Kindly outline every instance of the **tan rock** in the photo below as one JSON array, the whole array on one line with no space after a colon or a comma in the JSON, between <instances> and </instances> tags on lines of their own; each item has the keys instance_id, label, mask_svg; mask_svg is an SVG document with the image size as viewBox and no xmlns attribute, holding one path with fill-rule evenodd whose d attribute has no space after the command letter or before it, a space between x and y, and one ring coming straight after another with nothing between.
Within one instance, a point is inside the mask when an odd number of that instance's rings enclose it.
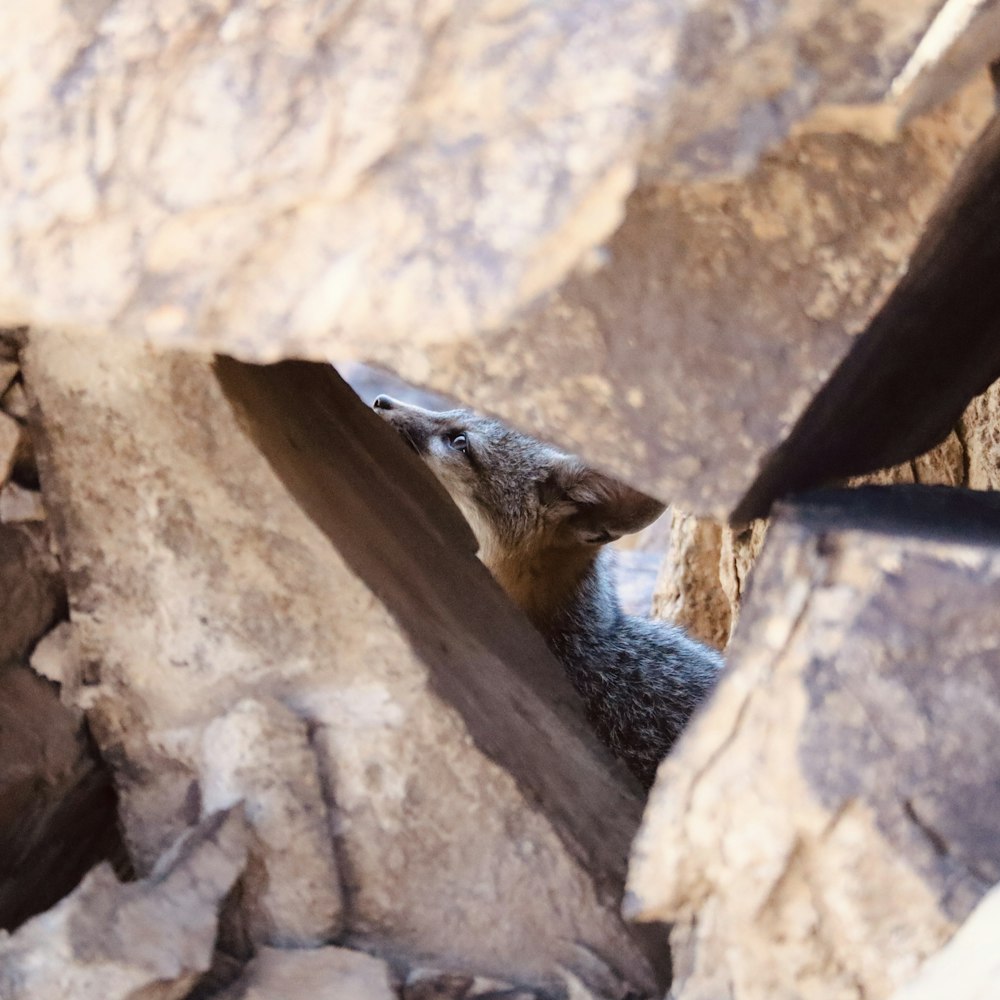
<instances>
[{"instance_id":1,"label":"tan rock","mask_svg":"<svg viewBox=\"0 0 1000 1000\"><path fill-rule=\"evenodd\" d=\"M29 412L28 402L23 385L19 382L14 382L3 394L0 404L6 413L20 420L26 420Z\"/></svg>"},{"instance_id":2,"label":"tan rock","mask_svg":"<svg viewBox=\"0 0 1000 1000\"><path fill-rule=\"evenodd\" d=\"M37 490L27 489L13 482L9 482L0 489L0 523L11 524L30 522L44 522L47 516L41 493Z\"/></svg>"},{"instance_id":3,"label":"tan rock","mask_svg":"<svg viewBox=\"0 0 1000 1000\"><path fill-rule=\"evenodd\" d=\"M261 845L251 844L250 855L257 866L246 879L243 890L253 939L288 947L322 943L339 936L343 928L341 888L331 838L332 829L305 723L276 700L245 698L207 725L202 738L202 810L210 813L242 802L248 822Z\"/></svg>"},{"instance_id":4,"label":"tan rock","mask_svg":"<svg viewBox=\"0 0 1000 1000\"><path fill-rule=\"evenodd\" d=\"M75 647L73 627L70 622L61 622L39 640L31 654L30 663L31 667L38 675L58 684L67 686L72 689L79 687L81 668Z\"/></svg>"},{"instance_id":5,"label":"tan rock","mask_svg":"<svg viewBox=\"0 0 1000 1000\"><path fill-rule=\"evenodd\" d=\"M42 525L28 523L13 525L0 524L0 605L4 609L0 624L0 665L23 657L43 634L54 624L65 604L65 588L58 563L49 550L47 533Z\"/></svg>"},{"instance_id":6,"label":"tan rock","mask_svg":"<svg viewBox=\"0 0 1000 1000\"><path fill-rule=\"evenodd\" d=\"M14 467L21 444L23 432L21 425L13 418L4 413L0 412L0 486L6 483Z\"/></svg>"},{"instance_id":7,"label":"tan rock","mask_svg":"<svg viewBox=\"0 0 1000 1000\"><path fill-rule=\"evenodd\" d=\"M670 94L677 10L648 0L629 0L624 8L496 5L466 9L452 0L387 12L369 0L346 11L318 10L310 3L217 5L198 13L180 0L156 8L133 1L83 18L68 17L54 1L37 6L31 19L4 12L0 29L18 56L9 63L2 87L8 144L1 175L19 207L7 213L0 253L5 292L0 316L93 329L111 324L163 341L231 349L258 357L329 354L331 346L372 337L433 339L505 320L515 306L562 276L576 258L615 227L634 178L636 153L655 111Z\"/></svg>"},{"instance_id":8,"label":"tan rock","mask_svg":"<svg viewBox=\"0 0 1000 1000\"><path fill-rule=\"evenodd\" d=\"M12 53L2 83L6 154L0 175L11 199L0 241L5 321L125 329L167 342L228 350L260 359L300 355L322 358L350 345L359 353L372 335L394 344L451 340L462 332L500 326L533 295L550 286L615 227L639 169L688 177L747 171L763 150L820 110L829 109L843 127L871 128L866 115L843 110L883 100L939 8L934 0L898 4L722 1L682 4L632 0L616 8L573 4L465 7L449 0L386 15L375 1L319 13L308 3L215 4L202 13L179 0L152 8L136 0L76 18L53 0L43 0L29 19L13 9L0 20Z\"/></svg>"},{"instance_id":9,"label":"tan rock","mask_svg":"<svg viewBox=\"0 0 1000 1000\"><path fill-rule=\"evenodd\" d=\"M159 862L147 881L120 884L107 864L94 869L72 894L52 909L26 923L12 936L0 937L0 994L7 1000L72 997L76 1000L134 1000L138 995L156 1000L183 1000L203 971L209 967L216 935L218 908L242 869L246 858L246 826L238 810L216 815L183 836Z\"/></svg>"},{"instance_id":10,"label":"tan rock","mask_svg":"<svg viewBox=\"0 0 1000 1000\"><path fill-rule=\"evenodd\" d=\"M992 0L946 0L907 64L893 83L893 95L904 117L913 117L949 96L971 77L1000 56L1000 10Z\"/></svg>"},{"instance_id":11,"label":"tan rock","mask_svg":"<svg viewBox=\"0 0 1000 1000\"><path fill-rule=\"evenodd\" d=\"M16 361L8 361L0 360L0 397L5 393L20 370L19 365Z\"/></svg>"},{"instance_id":12,"label":"tan rock","mask_svg":"<svg viewBox=\"0 0 1000 1000\"><path fill-rule=\"evenodd\" d=\"M889 998L948 940L1000 873L997 837L996 758L990 751L1000 719L996 690L998 609L1000 504L994 496L920 487L824 493L783 511L772 523L717 694L661 768L629 868L630 913L674 923L675 992L679 1000L712 996L744 1000Z\"/></svg>"},{"instance_id":13,"label":"tan rock","mask_svg":"<svg viewBox=\"0 0 1000 1000\"><path fill-rule=\"evenodd\" d=\"M245 698L280 701L307 724L326 803L336 810L337 855L346 881L346 934L447 967L467 967L529 983L549 981L558 962L575 968L577 941L614 958L624 975L643 986L649 974L619 915L613 890L600 897L589 872L507 774L475 748L459 715L429 690L427 670L386 609L352 571L293 499L240 428L206 360L166 355L138 346L43 332L26 349L25 370L39 404L45 439L43 472L47 501L58 508L80 656L99 667L99 681L68 695L85 699L98 741L124 763L119 777L124 826L142 872L186 822L196 819L201 789L216 780L203 750L206 727ZM270 749L266 741L255 749L261 759L241 762L255 784L265 772ZM230 787L236 772L224 764L217 779Z\"/></svg>"},{"instance_id":14,"label":"tan rock","mask_svg":"<svg viewBox=\"0 0 1000 1000\"><path fill-rule=\"evenodd\" d=\"M992 112L992 93L985 81L944 109L915 123L900 139L881 144L843 134L800 135L775 148L744 181L692 184L644 183L629 200L624 222L607 245L604 265L588 274L578 274L508 328L455 344L408 349L373 340L367 355L414 381L500 416L587 459L685 511L726 521L763 466L875 313L907 264L926 222L962 157Z\"/></svg>"},{"instance_id":15,"label":"tan rock","mask_svg":"<svg viewBox=\"0 0 1000 1000\"><path fill-rule=\"evenodd\" d=\"M960 423L959 432L964 444L968 486L975 489L1000 489L1000 387L995 385L972 401Z\"/></svg>"},{"instance_id":16,"label":"tan rock","mask_svg":"<svg viewBox=\"0 0 1000 1000\"><path fill-rule=\"evenodd\" d=\"M336 947L283 950L262 947L249 965L243 978L223 994L222 1000L397 1000L397 995L391 984L389 970L385 962L362 952Z\"/></svg>"},{"instance_id":17,"label":"tan rock","mask_svg":"<svg viewBox=\"0 0 1000 1000\"><path fill-rule=\"evenodd\" d=\"M652 606L653 616L677 623L694 636L722 650L729 639L732 610L719 582L722 535L725 530L718 522L693 516L672 508L670 512L670 542L662 563Z\"/></svg>"}]
</instances>

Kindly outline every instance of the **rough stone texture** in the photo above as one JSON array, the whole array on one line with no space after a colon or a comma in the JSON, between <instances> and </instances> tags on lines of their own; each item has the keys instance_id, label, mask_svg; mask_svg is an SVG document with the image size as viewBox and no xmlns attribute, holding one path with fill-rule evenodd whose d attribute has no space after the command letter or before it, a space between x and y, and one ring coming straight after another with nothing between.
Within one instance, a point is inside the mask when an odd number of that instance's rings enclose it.
<instances>
[{"instance_id":1,"label":"rough stone texture","mask_svg":"<svg viewBox=\"0 0 1000 1000\"><path fill-rule=\"evenodd\" d=\"M914 981L894 994L892 1000L939 1000L946 997L950 1000L991 1000L996 996L997 984L1000 980L1000 954L996 947L1000 926L1000 887L994 887L983 899L955 935L938 954L929 959Z\"/></svg>"},{"instance_id":2,"label":"rough stone texture","mask_svg":"<svg viewBox=\"0 0 1000 1000\"><path fill-rule=\"evenodd\" d=\"M389 970L385 962L360 952L336 947L311 949L282 950L263 947L249 965L243 978L221 996L219 1000L398 1000L390 980Z\"/></svg>"},{"instance_id":3,"label":"rough stone texture","mask_svg":"<svg viewBox=\"0 0 1000 1000\"><path fill-rule=\"evenodd\" d=\"M945 942L1000 874L1000 804L993 792L1000 777L993 748L1000 725L1000 659L994 639L1000 624L1000 503L993 495L916 487L831 493L783 510L772 524L718 693L662 768L632 857L629 911L641 917L673 921L677 998L869 1000L889 997Z\"/></svg>"},{"instance_id":4,"label":"rough stone texture","mask_svg":"<svg viewBox=\"0 0 1000 1000\"><path fill-rule=\"evenodd\" d=\"M6 361L0 360L0 397L6 392L19 371L19 364L15 361Z\"/></svg>"},{"instance_id":5,"label":"rough stone texture","mask_svg":"<svg viewBox=\"0 0 1000 1000\"><path fill-rule=\"evenodd\" d=\"M784 143L741 183L641 185L628 201L626 216L596 271L569 279L559 291L509 329L437 348L371 344L369 357L420 383L497 414L588 459L686 511L725 520L757 474L765 458L785 436L889 292L963 152L992 110L992 96L985 81L946 109L914 124L899 140L883 144L847 135L804 135Z\"/></svg>"},{"instance_id":6,"label":"rough stone texture","mask_svg":"<svg viewBox=\"0 0 1000 1000\"><path fill-rule=\"evenodd\" d=\"M758 520L739 530L673 510L674 534L662 564L653 601L653 615L678 622L700 637L723 648L734 631L751 572L766 535L767 520ZM908 462L849 480L851 486L914 484L993 489L1000 489L1000 384L996 384L971 401L957 428L938 446Z\"/></svg>"},{"instance_id":7,"label":"rough stone texture","mask_svg":"<svg viewBox=\"0 0 1000 1000\"><path fill-rule=\"evenodd\" d=\"M964 454L961 459L966 480L964 484L972 488L993 490L1000 489L1000 383L995 383L992 387L972 401L960 424L958 433L963 445Z\"/></svg>"},{"instance_id":8,"label":"rough stone texture","mask_svg":"<svg viewBox=\"0 0 1000 1000\"><path fill-rule=\"evenodd\" d=\"M107 864L94 869L73 893L48 912L32 919L13 935L0 937L0 995L6 1000L70 997L80 1000L182 1000L211 961L217 926L217 910L246 861L246 826L239 810L215 816L180 838L144 882L121 884Z\"/></svg>"},{"instance_id":9,"label":"rough stone texture","mask_svg":"<svg viewBox=\"0 0 1000 1000\"><path fill-rule=\"evenodd\" d=\"M716 521L699 518L672 508L670 512L670 535L669 546L661 566L652 605L652 616L675 622L699 639L720 649L724 648L729 639L732 614L730 604L719 585L720 564L722 551L722 534L726 529Z\"/></svg>"},{"instance_id":10,"label":"rough stone texture","mask_svg":"<svg viewBox=\"0 0 1000 1000\"><path fill-rule=\"evenodd\" d=\"M261 846L251 845L250 857L258 866L244 883L243 890L251 939L288 947L322 943L338 936L343 928L342 899L330 831L330 821L305 723L278 701L245 698L207 726L202 739L201 797L203 811L210 813L243 801L246 817Z\"/></svg>"},{"instance_id":11,"label":"rough stone texture","mask_svg":"<svg viewBox=\"0 0 1000 1000\"><path fill-rule=\"evenodd\" d=\"M5 484L14 467L22 436L22 428L14 418L0 412L0 484Z\"/></svg>"},{"instance_id":12,"label":"rough stone texture","mask_svg":"<svg viewBox=\"0 0 1000 1000\"><path fill-rule=\"evenodd\" d=\"M372 336L433 338L503 320L517 302L560 277L577 256L613 228L634 176L636 150L646 124L671 91L676 8L647 0L621 3L471 4L451 0L415 7L367 0L348 9L305 2L200 5L178 0L152 8L138 0L125 0L74 14L49 0L28 16L4 10L0 30L14 53L2 80L6 141L0 176L14 196L0 232L0 264L5 290L0 316L81 327L130 329L173 342L195 342L262 357L328 354L331 346Z\"/></svg>"},{"instance_id":13,"label":"rough stone texture","mask_svg":"<svg viewBox=\"0 0 1000 1000\"><path fill-rule=\"evenodd\" d=\"M514 307L561 278L576 259L613 229L642 159L647 169L690 175L748 169L760 152L815 110L882 100L937 11L941 0L842 3L729 0L682 4L629 0L613 5L594 2L387 5L371 0L344 9L297 0L279 5L126 0L78 9L43 0L28 15L15 5L2 13L0 31L12 53L0 82L5 139L0 178L10 195L0 231L1 320L139 332L173 343L195 343L262 358L300 354L319 358L375 335L387 342L440 339L505 323Z\"/></svg>"},{"instance_id":14,"label":"rough stone texture","mask_svg":"<svg viewBox=\"0 0 1000 1000\"><path fill-rule=\"evenodd\" d=\"M0 606L4 610L0 627L0 665L23 657L39 637L53 624L65 605L65 590L58 563L49 548L48 535L43 525L31 524L2 524L0 528Z\"/></svg>"},{"instance_id":15,"label":"rough stone texture","mask_svg":"<svg viewBox=\"0 0 1000 1000\"><path fill-rule=\"evenodd\" d=\"M0 400L0 404L6 413L20 420L25 420L28 416L28 404L22 383L14 382L6 391Z\"/></svg>"},{"instance_id":16,"label":"rough stone texture","mask_svg":"<svg viewBox=\"0 0 1000 1000\"><path fill-rule=\"evenodd\" d=\"M61 685L65 685L71 690L77 689L81 682L80 676L81 666L76 652L73 628L71 622L61 622L38 641L31 655L30 664L33 671L40 676Z\"/></svg>"},{"instance_id":17,"label":"rough stone texture","mask_svg":"<svg viewBox=\"0 0 1000 1000\"><path fill-rule=\"evenodd\" d=\"M571 858L547 821L527 804L511 777L475 750L458 715L429 693L427 673L380 602L347 567L321 532L293 501L236 423L207 362L44 331L28 347L25 364L46 433L40 458L50 513L61 540L81 661L98 666L99 676L73 694L87 702L95 734L121 782L123 821L141 873L200 808L203 732L212 719L245 697L278 699L307 722L327 802L337 810L336 842L344 883L348 933L353 940L531 982L548 976L558 961L574 968L578 941L609 957L640 986L649 976L616 911L616 901L598 902L591 877Z\"/></svg>"},{"instance_id":18,"label":"rough stone texture","mask_svg":"<svg viewBox=\"0 0 1000 1000\"><path fill-rule=\"evenodd\" d=\"M116 799L107 770L96 759L79 716L61 705L56 689L23 665L9 664L0 668L0 929L13 930L26 919L57 903L95 863L109 857L119 861L122 847L116 827Z\"/></svg>"},{"instance_id":19,"label":"rough stone texture","mask_svg":"<svg viewBox=\"0 0 1000 1000\"><path fill-rule=\"evenodd\" d=\"M44 522L46 518L46 512L40 491L25 488L11 481L0 489L0 523L7 524L18 524L28 522Z\"/></svg>"}]
</instances>

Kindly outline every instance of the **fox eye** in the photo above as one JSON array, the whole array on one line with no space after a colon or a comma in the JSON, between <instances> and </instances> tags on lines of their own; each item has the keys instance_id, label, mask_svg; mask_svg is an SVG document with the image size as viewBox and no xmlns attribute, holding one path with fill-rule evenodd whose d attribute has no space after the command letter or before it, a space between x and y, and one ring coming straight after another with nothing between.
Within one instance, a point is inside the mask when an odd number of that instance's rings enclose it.
<instances>
[{"instance_id":1,"label":"fox eye","mask_svg":"<svg viewBox=\"0 0 1000 1000\"><path fill-rule=\"evenodd\" d=\"M468 440L466 434L461 432L456 432L446 435L446 440L450 447L456 451L465 452L468 446Z\"/></svg>"}]
</instances>

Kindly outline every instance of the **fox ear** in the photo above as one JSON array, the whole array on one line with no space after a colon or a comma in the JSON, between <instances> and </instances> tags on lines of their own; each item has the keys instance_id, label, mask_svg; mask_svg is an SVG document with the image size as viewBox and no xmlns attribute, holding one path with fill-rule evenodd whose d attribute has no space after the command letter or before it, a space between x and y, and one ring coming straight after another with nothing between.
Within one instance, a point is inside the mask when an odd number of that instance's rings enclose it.
<instances>
[{"instance_id":1,"label":"fox ear","mask_svg":"<svg viewBox=\"0 0 1000 1000\"><path fill-rule=\"evenodd\" d=\"M647 526L663 513L665 506L658 501L618 480L575 462L568 462L553 469L549 477L540 487L541 498L557 501L553 506L560 512L564 526L581 542L598 545L608 543L624 535L638 531Z\"/></svg>"}]
</instances>

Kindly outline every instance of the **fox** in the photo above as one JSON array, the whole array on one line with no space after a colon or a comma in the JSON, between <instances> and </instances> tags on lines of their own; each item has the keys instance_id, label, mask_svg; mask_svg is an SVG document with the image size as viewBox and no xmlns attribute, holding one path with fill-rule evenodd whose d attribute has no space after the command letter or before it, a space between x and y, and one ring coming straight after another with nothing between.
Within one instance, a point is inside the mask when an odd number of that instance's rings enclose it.
<instances>
[{"instance_id":1,"label":"fox","mask_svg":"<svg viewBox=\"0 0 1000 1000\"><path fill-rule=\"evenodd\" d=\"M435 412L380 393L371 404L436 476L469 524L478 543L478 556L499 585L534 625L565 670L597 735L648 790L657 770L694 713L711 692L724 665L722 655L668 622L624 614L617 595L607 543L650 525L666 508L657 500L559 450L495 420L464 408Z\"/></svg>"}]
</instances>

